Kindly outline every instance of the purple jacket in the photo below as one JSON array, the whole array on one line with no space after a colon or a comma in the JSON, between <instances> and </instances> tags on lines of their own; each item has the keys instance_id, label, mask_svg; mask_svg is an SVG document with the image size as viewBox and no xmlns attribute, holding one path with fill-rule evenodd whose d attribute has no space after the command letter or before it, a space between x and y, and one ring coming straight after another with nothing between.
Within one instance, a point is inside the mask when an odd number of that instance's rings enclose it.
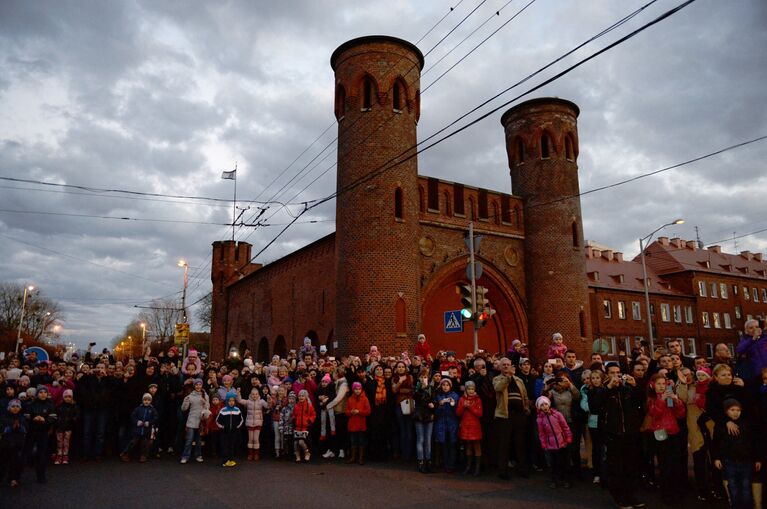
<instances>
[{"instance_id":1,"label":"purple jacket","mask_svg":"<svg viewBox=\"0 0 767 509\"><path fill-rule=\"evenodd\" d=\"M549 415L539 411L537 418L537 424L539 437L541 445L544 450L558 450L564 448L572 442L572 433L563 415L555 409L551 409Z\"/></svg>"},{"instance_id":2,"label":"purple jacket","mask_svg":"<svg viewBox=\"0 0 767 509\"><path fill-rule=\"evenodd\" d=\"M742 335L740 341L735 350L737 355L745 355L749 362L751 369L751 374L754 378L760 376L761 369L767 367L767 332L763 332L759 339L753 340L753 336Z\"/></svg>"}]
</instances>

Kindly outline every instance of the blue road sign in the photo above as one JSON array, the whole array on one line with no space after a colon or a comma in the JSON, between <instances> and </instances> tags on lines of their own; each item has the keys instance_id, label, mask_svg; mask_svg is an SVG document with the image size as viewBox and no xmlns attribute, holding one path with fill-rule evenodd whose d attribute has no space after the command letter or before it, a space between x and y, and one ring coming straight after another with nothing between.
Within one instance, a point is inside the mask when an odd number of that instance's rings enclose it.
<instances>
[{"instance_id":1,"label":"blue road sign","mask_svg":"<svg viewBox=\"0 0 767 509\"><path fill-rule=\"evenodd\" d=\"M444 311L444 332L448 333L463 332L463 321L460 310L454 310L450 311Z\"/></svg>"}]
</instances>

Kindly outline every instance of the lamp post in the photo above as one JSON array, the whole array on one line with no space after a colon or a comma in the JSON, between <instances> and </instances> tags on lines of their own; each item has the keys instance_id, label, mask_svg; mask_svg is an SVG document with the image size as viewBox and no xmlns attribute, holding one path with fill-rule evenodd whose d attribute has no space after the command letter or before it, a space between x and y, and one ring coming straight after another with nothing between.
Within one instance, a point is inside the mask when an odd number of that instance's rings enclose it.
<instances>
[{"instance_id":1,"label":"lamp post","mask_svg":"<svg viewBox=\"0 0 767 509\"><path fill-rule=\"evenodd\" d=\"M145 349L145 345L146 327L146 323L142 322L141 321L140 326L142 330L142 346L140 358L143 358Z\"/></svg>"},{"instance_id":2,"label":"lamp post","mask_svg":"<svg viewBox=\"0 0 767 509\"><path fill-rule=\"evenodd\" d=\"M651 318L649 294L649 289L644 251L645 246L649 244L653 235L667 226L682 224L684 223L684 219L678 219L670 223L664 224L646 236L639 239L640 251L642 266L644 293L646 307L648 331L648 335L650 346L650 355L654 354L654 341Z\"/></svg>"},{"instance_id":3,"label":"lamp post","mask_svg":"<svg viewBox=\"0 0 767 509\"><path fill-rule=\"evenodd\" d=\"M183 267L184 271L183 287L182 300L182 323L187 323L187 314L185 305L188 282L188 264L186 260L180 259L178 263L178 267ZM183 357L186 357L187 349L187 341L183 345Z\"/></svg>"},{"instance_id":4,"label":"lamp post","mask_svg":"<svg viewBox=\"0 0 767 509\"><path fill-rule=\"evenodd\" d=\"M131 360L133 358L132 345L132 336L128 335L129 347L129 356Z\"/></svg>"},{"instance_id":5,"label":"lamp post","mask_svg":"<svg viewBox=\"0 0 767 509\"><path fill-rule=\"evenodd\" d=\"M18 329L16 346L15 350L15 354L18 355L19 349L22 341L21 336L23 321L24 320L25 308L28 292L34 291L35 287L31 285L25 286L23 296L22 305L21 316Z\"/></svg>"}]
</instances>

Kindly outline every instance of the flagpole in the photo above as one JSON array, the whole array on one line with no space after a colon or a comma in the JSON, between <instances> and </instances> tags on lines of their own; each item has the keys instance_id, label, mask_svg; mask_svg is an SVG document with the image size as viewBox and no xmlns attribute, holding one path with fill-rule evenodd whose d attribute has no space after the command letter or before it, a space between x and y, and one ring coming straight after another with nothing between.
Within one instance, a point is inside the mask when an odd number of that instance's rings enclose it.
<instances>
[{"instance_id":1,"label":"flagpole","mask_svg":"<svg viewBox=\"0 0 767 509\"><path fill-rule=\"evenodd\" d=\"M234 183L234 190L233 205L232 228L232 241L236 240L235 239L235 232L236 210L236 203L237 173L236 175L237 167L237 163L235 164Z\"/></svg>"}]
</instances>

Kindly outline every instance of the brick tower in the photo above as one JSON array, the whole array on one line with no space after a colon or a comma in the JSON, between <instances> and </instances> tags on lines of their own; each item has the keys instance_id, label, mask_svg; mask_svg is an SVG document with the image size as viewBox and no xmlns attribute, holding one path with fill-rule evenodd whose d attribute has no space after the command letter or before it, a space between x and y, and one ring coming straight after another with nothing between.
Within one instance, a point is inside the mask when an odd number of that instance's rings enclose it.
<instances>
[{"instance_id":1,"label":"brick tower","mask_svg":"<svg viewBox=\"0 0 767 509\"><path fill-rule=\"evenodd\" d=\"M229 293L225 291L225 285L237 275L244 275L243 270L250 264L251 244L245 242L225 241L215 241L213 245L211 268L212 294L213 294L211 316L210 353L210 358L218 360L225 358L227 347L227 313L229 305Z\"/></svg>"},{"instance_id":2,"label":"brick tower","mask_svg":"<svg viewBox=\"0 0 767 509\"><path fill-rule=\"evenodd\" d=\"M580 109L572 102L556 98L538 98L517 105L505 112L500 121L504 125L513 192L524 200L525 252L525 267L530 343L536 359L543 359L553 333L561 331L567 345L578 352L579 357L590 352L590 324L580 201L577 160L578 149L577 117Z\"/></svg>"},{"instance_id":3,"label":"brick tower","mask_svg":"<svg viewBox=\"0 0 767 509\"><path fill-rule=\"evenodd\" d=\"M420 313L420 299L418 245L418 209L417 162L415 157L393 167L390 163L403 160L415 144L420 104L419 79L424 60L418 48L407 41L387 36L367 36L348 41L335 50L331 58L331 65L335 73L335 113L338 120L338 147L336 229L336 312L335 335L340 353L363 353L374 343L385 353L398 352L415 341Z\"/></svg>"}]
</instances>

